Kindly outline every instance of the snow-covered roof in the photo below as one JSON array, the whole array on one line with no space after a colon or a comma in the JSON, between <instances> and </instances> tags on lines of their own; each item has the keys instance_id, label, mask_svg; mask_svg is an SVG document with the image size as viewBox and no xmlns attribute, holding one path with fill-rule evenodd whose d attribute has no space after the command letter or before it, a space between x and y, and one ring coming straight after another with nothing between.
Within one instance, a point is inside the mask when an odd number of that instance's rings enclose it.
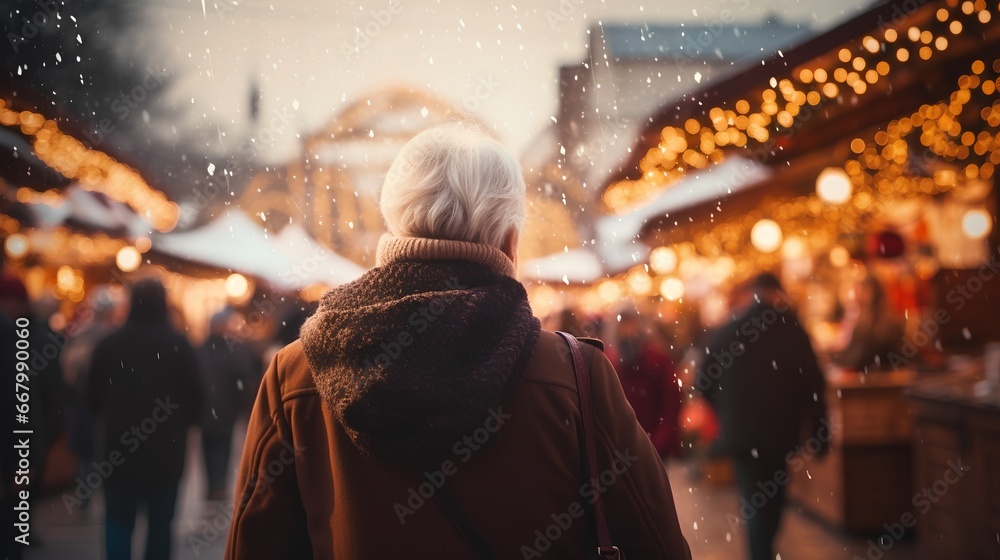
<instances>
[{"instance_id":1,"label":"snow-covered roof","mask_svg":"<svg viewBox=\"0 0 1000 560\"><path fill-rule=\"evenodd\" d=\"M592 282L604 276L620 273L645 260L651 249L637 238L648 221L746 190L771 177L773 173L768 167L738 156L732 156L718 165L693 173L677 184L666 189L651 201L624 214L600 217L594 225L595 235L594 244L578 249L568 250L528 261L522 265L522 274L529 279L550 282Z\"/></svg>"},{"instance_id":2,"label":"snow-covered roof","mask_svg":"<svg viewBox=\"0 0 1000 560\"><path fill-rule=\"evenodd\" d=\"M123 232L126 236L133 237L148 235L152 229L151 225L128 206L100 194L87 190L79 184L73 184L64 191L64 198L61 204L52 205L44 203L29 204L32 213L38 225L44 228L50 228L73 222L86 228L109 232Z\"/></svg>"},{"instance_id":3,"label":"snow-covered roof","mask_svg":"<svg viewBox=\"0 0 1000 560\"><path fill-rule=\"evenodd\" d=\"M599 279L604 273L604 268L601 259L592 251L588 249L572 249L527 261L521 265L521 275L525 278L544 282L589 283Z\"/></svg>"},{"instance_id":4,"label":"snow-covered roof","mask_svg":"<svg viewBox=\"0 0 1000 560\"><path fill-rule=\"evenodd\" d=\"M153 239L153 250L174 257L254 276L282 289L299 289L318 282L334 286L353 280L366 271L351 261L327 250L296 224L288 225L278 234L272 235L241 211L231 209L208 224L195 230L157 234Z\"/></svg>"},{"instance_id":5,"label":"snow-covered roof","mask_svg":"<svg viewBox=\"0 0 1000 560\"><path fill-rule=\"evenodd\" d=\"M720 164L692 173L677 184L662 191L656 198L624 214L602 217L596 225L599 244L612 246L631 242L638 236L644 224L652 219L697 206L747 189L760 182L769 179L774 172L766 166L739 156L730 156Z\"/></svg>"},{"instance_id":6,"label":"snow-covered roof","mask_svg":"<svg viewBox=\"0 0 1000 560\"><path fill-rule=\"evenodd\" d=\"M269 239L270 234L239 210L227 211L205 226L190 231L156 234L152 240L152 250L166 255L222 269L253 275L277 287L291 289L297 287L286 279L293 271L294 263Z\"/></svg>"},{"instance_id":7,"label":"snow-covered roof","mask_svg":"<svg viewBox=\"0 0 1000 560\"><path fill-rule=\"evenodd\" d=\"M814 30L805 25L783 21L772 16L766 22L758 24L736 24L724 25L719 21L708 24L654 25L647 24L602 24L602 30L609 54L615 58L632 59L652 59L656 60L684 58L694 61L709 59L728 61L758 56L763 52L771 52L793 45L814 34Z\"/></svg>"},{"instance_id":8,"label":"snow-covered roof","mask_svg":"<svg viewBox=\"0 0 1000 560\"><path fill-rule=\"evenodd\" d=\"M275 244L293 263L293 269L283 278L290 282L305 285L319 283L335 286L352 281L362 275L366 270L351 260L328 250L308 234L308 232L298 224L293 223L284 227L273 239Z\"/></svg>"}]
</instances>

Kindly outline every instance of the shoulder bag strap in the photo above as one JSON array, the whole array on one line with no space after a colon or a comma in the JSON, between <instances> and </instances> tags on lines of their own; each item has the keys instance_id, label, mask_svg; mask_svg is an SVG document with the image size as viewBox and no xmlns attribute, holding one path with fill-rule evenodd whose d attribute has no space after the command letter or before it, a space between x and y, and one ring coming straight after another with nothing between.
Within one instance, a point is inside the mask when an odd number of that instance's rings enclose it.
<instances>
[{"instance_id":1,"label":"shoulder bag strap","mask_svg":"<svg viewBox=\"0 0 1000 560\"><path fill-rule=\"evenodd\" d=\"M585 440L584 444L586 455L586 477L593 488L599 487L598 481L599 474L596 451L596 430L594 424L590 374L589 369L584 359L581 346L578 340L572 335L560 331L556 333L563 337L570 349L578 389L578 393ZM612 543L601 492L594 492L592 508L598 535L597 557L603 559L618 560L623 558L623 554Z\"/></svg>"},{"instance_id":2,"label":"shoulder bag strap","mask_svg":"<svg viewBox=\"0 0 1000 560\"><path fill-rule=\"evenodd\" d=\"M479 560L496 560L496 557L474 525L462 510L455 497L446 483L436 490L434 494L435 499L462 535Z\"/></svg>"}]
</instances>

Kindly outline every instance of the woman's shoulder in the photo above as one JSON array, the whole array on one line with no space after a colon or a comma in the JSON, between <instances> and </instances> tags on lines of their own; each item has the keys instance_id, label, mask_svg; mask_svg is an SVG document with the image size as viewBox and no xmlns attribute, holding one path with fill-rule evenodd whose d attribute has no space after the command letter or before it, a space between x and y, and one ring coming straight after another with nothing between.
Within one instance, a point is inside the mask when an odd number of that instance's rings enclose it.
<instances>
[{"instance_id":1,"label":"woman's shoulder","mask_svg":"<svg viewBox=\"0 0 1000 560\"><path fill-rule=\"evenodd\" d=\"M524 377L524 381L542 383L547 383L565 387L576 391L576 384L571 351L566 341L558 333L542 330L539 335L534 355ZM579 337L584 358L591 372L595 372L602 361L607 361L603 354L604 344L600 339Z\"/></svg>"},{"instance_id":2,"label":"woman's shoulder","mask_svg":"<svg viewBox=\"0 0 1000 560\"><path fill-rule=\"evenodd\" d=\"M310 394L318 394L311 370L304 352L301 341L297 339L275 353L265 375L273 377L283 396Z\"/></svg>"}]
</instances>

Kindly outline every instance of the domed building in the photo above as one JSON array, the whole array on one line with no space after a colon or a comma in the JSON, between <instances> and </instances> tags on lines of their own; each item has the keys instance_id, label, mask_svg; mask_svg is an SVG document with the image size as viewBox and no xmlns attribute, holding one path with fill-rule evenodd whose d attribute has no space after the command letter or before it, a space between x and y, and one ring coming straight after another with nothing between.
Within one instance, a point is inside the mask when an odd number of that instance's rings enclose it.
<instances>
[{"instance_id":1,"label":"domed building","mask_svg":"<svg viewBox=\"0 0 1000 560\"><path fill-rule=\"evenodd\" d=\"M385 230L378 208L379 190L389 166L404 144L419 132L436 125L472 118L465 110L428 92L412 88L392 87L375 93L347 107L326 124L302 140L302 154L283 168L261 172L253 178L241 197L240 204L244 211L280 229L284 224L297 223L324 246L366 267L374 266L374 251L379 237Z\"/></svg>"}]
</instances>

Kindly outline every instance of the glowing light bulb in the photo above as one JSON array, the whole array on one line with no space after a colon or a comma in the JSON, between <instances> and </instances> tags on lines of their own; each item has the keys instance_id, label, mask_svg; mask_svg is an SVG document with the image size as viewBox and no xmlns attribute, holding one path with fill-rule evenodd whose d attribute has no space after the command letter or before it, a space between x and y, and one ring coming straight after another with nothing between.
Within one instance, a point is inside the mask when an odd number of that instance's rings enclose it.
<instances>
[{"instance_id":1,"label":"glowing light bulb","mask_svg":"<svg viewBox=\"0 0 1000 560\"><path fill-rule=\"evenodd\" d=\"M225 290L227 295L231 298L238 300L243 298L249 293L250 285L249 280L241 274L237 273L233 273L225 280Z\"/></svg>"},{"instance_id":2,"label":"glowing light bulb","mask_svg":"<svg viewBox=\"0 0 1000 560\"><path fill-rule=\"evenodd\" d=\"M671 273L676 269L678 261L677 254L672 248L663 246L653 249L650 254L650 266L655 273L662 275L666 275Z\"/></svg>"},{"instance_id":3,"label":"glowing light bulb","mask_svg":"<svg viewBox=\"0 0 1000 560\"><path fill-rule=\"evenodd\" d=\"M768 219L760 219L753 227L751 231L751 243L755 248L764 253L771 253L777 250L781 245L783 238L782 232L780 227L775 221Z\"/></svg>"},{"instance_id":4,"label":"glowing light bulb","mask_svg":"<svg viewBox=\"0 0 1000 560\"><path fill-rule=\"evenodd\" d=\"M985 209L970 209L963 215L962 222L962 230L970 239L982 239L989 235L992 230L993 220L991 215Z\"/></svg>"},{"instance_id":5,"label":"glowing light bulb","mask_svg":"<svg viewBox=\"0 0 1000 560\"><path fill-rule=\"evenodd\" d=\"M818 195L820 199L829 204L839 205L848 201L851 197L853 189L852 181L844 169L837 167L828 167L819 174L816 185Z\"/></svg>"},{"instance_id":6,"label":"glowing light bulb","mask_svg":"<svg viewBox=\"0 0 1000 560\"><path fill-rule=\"evenodd\" d=\"M670 301L675 301L683 297L685 289L684 284L681 280L675 277L670 277L663 280L660 285L660 294L666 299Z\"/></svg>"}]
</instances>

